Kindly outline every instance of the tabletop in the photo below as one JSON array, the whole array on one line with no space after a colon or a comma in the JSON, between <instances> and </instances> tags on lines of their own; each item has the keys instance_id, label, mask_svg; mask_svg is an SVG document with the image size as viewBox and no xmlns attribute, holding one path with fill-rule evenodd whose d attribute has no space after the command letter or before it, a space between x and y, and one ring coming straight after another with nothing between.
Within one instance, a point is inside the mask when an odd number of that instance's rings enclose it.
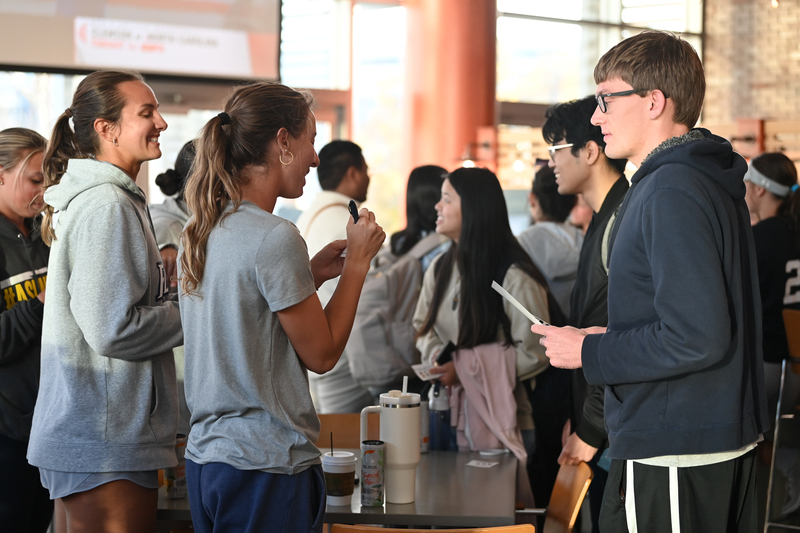
<instances>
[{"instance_id":1,"label":"tabletop","mask_svg":"<svg viewBox=\"0 0 800 533\"><path fill-rule=\"evenodd\" d=\"M515 496L517 460L512 453L490 456L485 456L475 452L432 451L422 454L417 470L415 503L397 504L386 503L380 507L361 507L360 502L360 490L357 484L350 507L327 505L325 523L407 525L412 526L463 527L489 527L515 524ZM188 498L173 500L167 499L164 488L159 491L158 520L185 522L191 520ZM466 465L472 461L497 464L487 468ZM361 471L359 462L356 472Z\"/></svg>"},{"instance_id":2,"label":"tabletop","mask_svg":"<svg viewBox=\"0 0 800 533\"><path fill-rule=\"evenodd\" d=\"M512 453L493 456L483 456L476 452L460 452L432 451L421 455L420 463L417 468L415 502L408 504L396 504L386 503L381 507L361 507L360 502L360 489L356 486L350 508L327 505L325 523L372 524L451 527L488 527L514 524L517 459ZM471 461L497 464L488 468L466 466Z\"/></svg>"}]
</instances>

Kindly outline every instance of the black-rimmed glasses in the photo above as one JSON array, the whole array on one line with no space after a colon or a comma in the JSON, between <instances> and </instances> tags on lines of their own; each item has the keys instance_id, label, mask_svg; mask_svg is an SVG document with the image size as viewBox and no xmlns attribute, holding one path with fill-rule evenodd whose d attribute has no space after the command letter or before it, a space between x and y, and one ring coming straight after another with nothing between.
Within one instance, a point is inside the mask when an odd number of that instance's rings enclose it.
<instances>
[{"instance_id":1,"label":"black-rimmed glasses","mask_svg":"<svg viewBox=\"0 0 800 533\"><path fill-rule=\"evenodd\" d=\"M648 91L648 89L633 89L629 90L611 93L600 94L596 95L596 99L598 106L602 113L606 113L608 108L608 104L604 99L609 97L626 96L642 92Z\"/></svg>"}]
</instances>

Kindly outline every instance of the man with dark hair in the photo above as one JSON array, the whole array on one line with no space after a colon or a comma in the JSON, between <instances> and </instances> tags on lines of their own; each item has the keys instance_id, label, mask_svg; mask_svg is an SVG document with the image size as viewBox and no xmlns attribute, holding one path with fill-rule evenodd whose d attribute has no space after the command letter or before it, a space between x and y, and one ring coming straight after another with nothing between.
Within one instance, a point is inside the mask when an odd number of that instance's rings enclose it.
<instances>
[{"instance_id":1,"label":"man with dark hair","mask_svg":"<svg viewBox=\"0 0 800 533\"><path fill-rule=\"evenodd\" d=\"M305 240L311 257L333 240L346 239L346 226L350 216L348 204L351 199L358 203L365 202L369 183L368 167L360 147L351 141L334 140L319 150L318 178L322 191L318 193L307 210L298 219L297 226ZM350 372L346 349L334 369L323 375L309 373L309 381L316 408L319 413L355 413L372 404L372 394L357 384ZM333 294L339 279L338 277L324 283L318 290L318 295L323 306L327 304Z\"/></svg>"},{"instance_id":2,"label":"man with dark hair","mask_svg":"<svg viewBox=\"0 0 800 533\"><path fill-rule=\"evenodd\" d=\"M570 323L574 325L606 325L606 272L601 259L602 238L609 221L621 202L628 188L627 181L623 175L626 160L610 159L605 152L605 142L599 127L590 124L591 117L596 107L595 98L590 96L585 98L555 105L546 111L542 137L551 145L548 149L551 155L549 165L554 171L559 194L580 194L595 213L586 235L581 254L581 262L585 266L579 266L578 276L571 298Z\"/></svg>"},{"instance_id":3,"label":"man with dark hair","mask_svg":"<svg viewBox=\"0 0 800 533\"><path fill-rule=\"evenodd\" d=\"M670 33L650 30L622 41L602 57L595 69L597 108L591 121L602 129L609 157L627 158L638 168L614 226L609 244L608 328L560 328L533 326L554 366L568 368L581 367L590 383L605 386L605 419L608 432L611 463L601 514L602 531L693 532L749 532L757 530L754 448L769 424L763 380L761 310L756 261L743 180L747 165L726 140L694 126L702 106L705 84L702 62L689 44Z\"/></svg>"},{"instance_id":4,"label":"man with dark hair","mask_svg":"<svg viewBox=\"0 0 800 533\"><path fill-rule=\"evenodd\" d=\"M594 213L586 233L578 264L576 280L572 290L568 324L575 327L606 326L608 321L607 308L607 245L611 227L628 188L628 182L623 174L626 159L610 159L605 152L606 145L600 128L590 123L597 105L594 96L555 105L547 110L543 136L548 143L551 156L549 166L554 169L558 185L558 192L562 194L581 194ZM603 385L589 386L580 368L571 372L570 418L563 432L567 437L558 460L559 464L573 465L585 460L592 468L595 475L588 494L594 532L598 531L598 521L607 472L596 464L607 444L603 415Z\"/></svg>"},{"instance_id":5,"label":"man with dark hair","mask_svg":"<svg viewBox=\"0 0 800 533\"><path fill-rule=\"evenodd\" d=\"M318 180L323 191L334 191L349 197L360 203L366 201L367 190L369 183L368 169L360 147L351 141L339 140L334 140L322 148L318 155L320 164L317 170Z\"/></svg>"}]
</instances>

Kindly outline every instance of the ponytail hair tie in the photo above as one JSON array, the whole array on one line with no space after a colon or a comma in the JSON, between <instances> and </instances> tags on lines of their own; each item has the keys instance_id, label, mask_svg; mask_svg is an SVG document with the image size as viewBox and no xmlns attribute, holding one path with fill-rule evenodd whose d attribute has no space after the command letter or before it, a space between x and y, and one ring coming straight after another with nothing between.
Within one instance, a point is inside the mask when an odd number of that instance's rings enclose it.
<instances>
[{"instance_id":1,"label":"ponytail hair tie","mask_svg":"<svg viewBox=\"0 0 800 533\"><path fill-rule=\"evenodd\" d=\"M223 111L223 112L219 113L218 116L220 119L223 126L231 123L231 118L227 113Z\"/></svg>"},{"instance_id":2,"label":"ponytail hair tie","mask_svg":"<svg viewBox=\"0 0 800 533\"><path fill-rule=\"evenodd\" d=\"M64 112L64 113L68 118L73 116L73 112L72 112L71 108L68 107Z\"/></svg>"},{"instance_id":3,"label":"ponytail hair tie","mask_svg":"<svg viewBox=\"0 0 800 533\"><path fill-rule=\"evenodd\" d=\"M800 185L796 184L795 184L791 187L791 191L794 192L796 192L800 186Z\"/></svg>"}]
</instances>

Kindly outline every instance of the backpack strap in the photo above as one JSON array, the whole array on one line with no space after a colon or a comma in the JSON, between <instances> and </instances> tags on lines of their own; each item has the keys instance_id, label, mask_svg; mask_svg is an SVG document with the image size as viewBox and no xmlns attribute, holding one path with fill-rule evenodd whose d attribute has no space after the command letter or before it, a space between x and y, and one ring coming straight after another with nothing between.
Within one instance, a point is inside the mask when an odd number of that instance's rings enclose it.
<instances>
[{"instance_id":1,"label":"backpack strap","mask_svg":"<svg viewBox=\"0 0 800 533\"><path fill-rule=\"evenodd\" d=\"M601 256L602 264L607 276L609 272L608 264L609 246L612 230L621 207L621 203L612 214L608 221L603 234L601 248Z\"/></svg>"},{"instance_id":2,"label":"backpack strap","mask_svg":"<svg viewBox=\"0 0 800 533\"><path fill-rule=\"evenodd\" d=\"M446 237L434 232L423 238L412 247L406 254L419 260L421 260L426 255L448 240Z\"/></svg>"},{"instance_id":3,"label":"backpack strap","mask_svg":"<svg viewBox=\"0 0 800 533\"><path fill-rule=\"evenodd\" d=\"M442 258L444 254L440 254L439 256L435 258L432 262L433 270L434 268L434 277L436 278L438 277L442 267Z\"/></svg>"},{"instance_id":4,"label":"backpack strap","mask_svg":"<svg viewBox=\"0 0 800 533\"><path fill-rule=\"evenodd\" d=\"M325 206L314 214L309 222L306 227L306 232L309 231L313 223L321 213L332 207L343 207L346 209L348 208L347 204L341 203L333 203Z\"/></svg>"}]
</instances>

